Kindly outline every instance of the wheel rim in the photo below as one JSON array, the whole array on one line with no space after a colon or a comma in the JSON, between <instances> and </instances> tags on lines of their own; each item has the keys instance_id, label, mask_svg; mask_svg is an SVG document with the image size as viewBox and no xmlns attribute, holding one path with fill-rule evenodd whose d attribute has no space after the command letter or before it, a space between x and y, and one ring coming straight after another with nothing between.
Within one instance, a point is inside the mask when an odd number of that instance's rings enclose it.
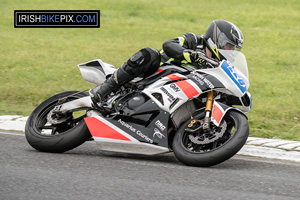
<instances>
[{"instance_id":1,"label":"wheel rim","mask_svg":"<svg viewBox=\"0 0 300 200\"><path fill-rule=\"evenodd\" d=\"M57 99L56 101L54 101L42 110L37 116L37 122L34 127L36 129L36 133L40 135L48 137L52 137L56 135L61 134L75 127L86 115L86 111L85 109L78 111L75 112L77 113L69 113L70 117L64 122L59 124L50 124L47 120L48 113L57 105L58 101ZM75 97L70 97L69 96L68 101L72 101L73 100L78 99L78 97L73 96ZM78 114L80 111L85 113ZM61 117L63 116L59 116L57 117Z\"/></svg>"}]
</instances>

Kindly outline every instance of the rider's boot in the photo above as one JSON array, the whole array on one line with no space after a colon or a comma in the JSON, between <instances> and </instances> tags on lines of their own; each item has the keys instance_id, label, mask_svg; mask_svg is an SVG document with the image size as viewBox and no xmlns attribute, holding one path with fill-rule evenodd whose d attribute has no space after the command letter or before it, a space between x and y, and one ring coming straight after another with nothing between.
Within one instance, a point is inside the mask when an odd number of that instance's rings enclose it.
<instances>
[{"instance_id":1,"label":"rider's boot","mask_svg":"<svg viewBox=\"0 0 300 200\"><path fill-rule=\"evenodd\" d=\"M160 55L157 50L148 48L144 48L134 54L128 61L124 63L124 65L114 72L114 74L110 77L102 84L90 90L90 95L92 100L96 105L100 102L105 102L106 98L111 92L116 91L120 88L120 86L128 82L134 78L138 76L145 77L150 74L154 72L159 67L160 59Z\"/></svg>"},{"instance_id":2,"label":"rider's boot","mask_svg":"<svg viewBox=\"0 0 300 200\"><path fill-rule=\"evenodd\" d=\"M116 91L120 88L121 85L128 82L134 78L133 76L126 71L124 65L118 69L103 83L90 90L89 93L93 102L93 103L97 104L97 103L105 101L107 96L111 93L111 92Z\"/></svg>"}]
</instances>

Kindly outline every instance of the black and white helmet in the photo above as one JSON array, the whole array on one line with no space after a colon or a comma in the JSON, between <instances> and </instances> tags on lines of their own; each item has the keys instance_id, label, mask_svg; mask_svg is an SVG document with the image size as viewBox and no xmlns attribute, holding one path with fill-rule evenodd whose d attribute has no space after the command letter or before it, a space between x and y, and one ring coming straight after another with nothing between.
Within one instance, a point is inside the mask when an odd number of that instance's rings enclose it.
<instances>
[{"instance_id":1,"label":"black and white helmet","mask_svg":"<svg viewBox=\"0 0 300 200\"><path fill-rule=\"evenodd\" d=\"M204 37L206 41L208 47L216 57L220 59L219 56L218 49L233 50L241 50L242 48L244 39L241 30L235 25L230 22L223 20L214 20L209 26L206 31Z\"/></svg>"}]
</instances>

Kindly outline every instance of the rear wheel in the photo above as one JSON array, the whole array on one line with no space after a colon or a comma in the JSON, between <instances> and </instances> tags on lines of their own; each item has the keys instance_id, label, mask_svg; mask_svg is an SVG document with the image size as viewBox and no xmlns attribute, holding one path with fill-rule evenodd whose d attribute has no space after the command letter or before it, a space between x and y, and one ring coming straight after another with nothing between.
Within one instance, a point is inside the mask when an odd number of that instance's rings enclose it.
<instances>
[{"instance_id":1,"label":"rear wheel","mask_svg":"<svg viewBox=\"0 0 300 200\"><path fill-rule=\"evenodd\" d=\"M204 118L204 113L198 114L192 119L196 121L190 120L183 124L177 132L173 140L173 148L175 156L182 162L187 165L206 167L218 164L230 158L238 152L242 148L246 141L248 137L249 133L249 127L247 118L241 113L235 110L231 110L227 112L222 121L220 127L216 127L212 123L210 132L204 132L201 123ZM193 126L197 127L189 128Z\"/></svg>"},{"instance_id":2,"label":"rear wheel","mask_svg":"<svg viewBox=\"0 0 300 200\"><path fill-rule=\"evenodd\" d=\"M86 92L72 91L67 91L55 95L46 100L39 105L31 114L28 119L26 123L25 130L25 135L28 142L32 147L40 151L50 152L57 153L64 152L72 149L80 145L86 141L91 136L87 127L83 119L86 114L86 110L77 111L73 113L63 114L65 115L52 113L53 109L62 98L69 96L65 101L67 102L90 95Z\"/></svg>"}]
</instances>

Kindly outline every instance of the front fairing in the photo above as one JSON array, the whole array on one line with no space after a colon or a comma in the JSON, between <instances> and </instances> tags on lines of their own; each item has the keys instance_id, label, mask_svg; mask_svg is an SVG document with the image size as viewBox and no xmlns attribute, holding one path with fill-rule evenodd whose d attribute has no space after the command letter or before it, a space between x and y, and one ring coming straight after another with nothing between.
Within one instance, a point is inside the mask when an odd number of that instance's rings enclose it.
<instances>
[{"instance_id":1,"label":"front fairing","mask_svg":"<svg viewBox=\"0 0 300 200\"><path fill-rule=\"evenodd\" d=\"M249 81L249 77L246 59L244 55L241 52L237 51L220 50L220 51L225 59L220 63L218 67L214 68L199 69L192 72L195 74L199 73L202 74L207 74L211 75L217 79L224 87L217 87L216 82L211 79L209 80L213 83L214 90L230 95L237 97L239 99L242 106L241 110L246 113L251 109L252 101L251 94L247 91L250 85Z\"/></svg>"},{"instance_id":2,"label":"front fairing","mask_svg":"<svg viewBox=\"0 0 300 200\"><path fill-rule=\"evenodd\" d=\"M244 54L239 51L225 50L223 50L222 49L218 51L226 58L228 64L231 65L236 73L235 77L237 81L238 81L240 86L238 87L242 88L244 82L245 86L245 91L243 92L243 96L239 98L243 106L242 110L246 113L249 112L252 107L252 97L248 90L250 85L249 79L249 75L246 58ZM243 80L238 80L241 78ZM233 74L234 76L234 73L230 73Z\"/></svg>"}]
</instances>

